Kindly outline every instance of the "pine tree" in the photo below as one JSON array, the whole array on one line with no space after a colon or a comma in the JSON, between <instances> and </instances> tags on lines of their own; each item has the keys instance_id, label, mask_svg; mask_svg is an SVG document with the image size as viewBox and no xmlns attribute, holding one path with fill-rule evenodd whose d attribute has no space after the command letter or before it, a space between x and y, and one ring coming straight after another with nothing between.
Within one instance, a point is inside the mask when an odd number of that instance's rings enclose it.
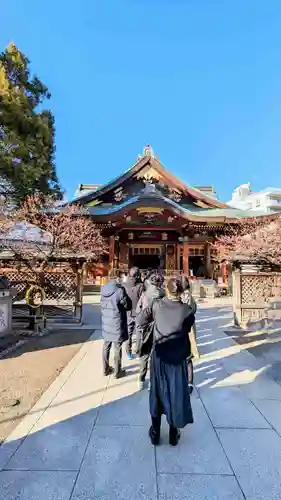
<instances>
[{"instance_id":1,"label":"pine tree","mask_svg":"<svg viewBox=\"0 0 281 500\"><path fill-rule=\"evenodd\" d=\"M6 50L0 54L0 178L5 179L12 184L16 202L20 203L27 196L41 193L54 196L54 198L61 198L62 192L57 178L54 157L55 148L54 139L55 130L54 125L54 118L51 112L46 110L41 110L43 102L51 97L46 86L35 76L30 75L30 63L26 56L18 50L14 44L10 44Z\"/></svg>"}]
</instances>

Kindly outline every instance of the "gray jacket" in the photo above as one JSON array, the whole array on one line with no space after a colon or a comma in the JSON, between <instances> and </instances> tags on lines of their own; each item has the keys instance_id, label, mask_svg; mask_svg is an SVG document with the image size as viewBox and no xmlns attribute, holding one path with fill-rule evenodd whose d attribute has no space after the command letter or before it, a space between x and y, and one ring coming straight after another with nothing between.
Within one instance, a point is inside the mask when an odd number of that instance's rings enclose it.
<instances>
[{"instance_id":1,"label":"gray jacket","mask_svg":"<svg viewBox=\"0 0 281 500\"><path fill-rule=\"evenodd\" d=\"M102 330L104 340L115 342L118 342L128 340L127 313L131 308L131 301L126 292L125 288L113 280L101 288L101 300L100 304L101 308Z\"/></svg>"}]
</instances>

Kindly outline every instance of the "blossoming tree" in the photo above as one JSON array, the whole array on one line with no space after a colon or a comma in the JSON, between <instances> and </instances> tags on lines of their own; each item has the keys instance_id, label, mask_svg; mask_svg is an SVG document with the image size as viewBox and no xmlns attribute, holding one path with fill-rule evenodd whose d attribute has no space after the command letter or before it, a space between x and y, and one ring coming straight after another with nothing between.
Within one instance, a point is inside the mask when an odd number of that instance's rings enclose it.
<instances>
[{"instance_id":1,"label":"blossoming tree","mask_svg":"<svg viewBox=\"0 0 281 500\"><path fill-rule=\"evenodd\" d=\"M272 218L267 218L257 217L250 219L238 221L237 225L232 225L226 228L223 235L218 236L213 244L216 250L218 261L237 261L241 260L250 262L254 264L259 264L273 266L277 267L281 265L281 216L277 215Z\"/></svg>"},{"instance_id":2,"label":"blossoming tree","mask_svg":"<svg viewBox=\"0 0 281 500\"><path fill-rule=\"evenodd\" d=\"M52 199L48 199L38 196L27 198L20 209L11 207L1 201L0 208L0 251L10 252L16 261L24 263L27 268L38 276L54 260L82 259L86 261L97 261L106 248L105 241L99 228L93 223L86 210L76 206L68 205L58 206Z\"/></svg>"}]
</instances>

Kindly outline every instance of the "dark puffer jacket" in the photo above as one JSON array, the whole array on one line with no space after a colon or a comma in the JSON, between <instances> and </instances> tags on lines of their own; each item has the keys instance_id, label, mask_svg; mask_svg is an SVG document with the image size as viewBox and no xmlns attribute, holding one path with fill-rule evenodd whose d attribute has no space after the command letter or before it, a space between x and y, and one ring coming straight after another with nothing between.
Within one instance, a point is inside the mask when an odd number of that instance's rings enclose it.
<instances>
[{"instance_id":1,"label":"dark puffer jacket","mask_svg":"<svg viewBox=\"0 0 281 500\"><path fill-rule=\"evenodd\" d=\"M101 303L100 301L101 308L102 330L104 340L115 342L125 341L128 340L127 313L131 308L131 301L126 292L125 288L113 280L101 288Z\"/></svg>"},{"instance_id":2,"label":"dark puffer jacket","mask_svg":"<svg viewBox=\"0 0 281 500\"><path fill-rule=\"evenodd\" d=\"M144 286L143 285L140 281L135 278L128 278L124 284L127 294L131 300L132 306L131 310L128 314L129 317L135 318L136 316L136 309L140 298L144 290Z\"/></svg>"}]
</instances>

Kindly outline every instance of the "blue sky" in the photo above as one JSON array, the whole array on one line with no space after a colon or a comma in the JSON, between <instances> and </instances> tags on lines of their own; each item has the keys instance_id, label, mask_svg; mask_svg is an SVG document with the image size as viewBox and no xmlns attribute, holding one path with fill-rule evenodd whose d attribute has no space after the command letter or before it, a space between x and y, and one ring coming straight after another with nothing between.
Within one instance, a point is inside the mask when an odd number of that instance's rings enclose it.
<instances>
[{"instance_id":1,"label":"blue sky","mask_svg":"<svg viewBox=\"0 0 281 500\"><path fill-rule=\"evenodd\" d=\"M150 144L164 165L187 183L195 185L213 184L222 200L229 199L232 191L238 184L251 181L255 190L270 186L281 187L281 0L84 0L80 2L61 0L36 1L0 0L1 19L0 50L13 40L32 62L32 68L49 88L52 94L50 106L56 118L57 170L62 184L70 197L79 183L105 183L128 168L142 151L145 144Z\"/></svg>"}]
</instances>

